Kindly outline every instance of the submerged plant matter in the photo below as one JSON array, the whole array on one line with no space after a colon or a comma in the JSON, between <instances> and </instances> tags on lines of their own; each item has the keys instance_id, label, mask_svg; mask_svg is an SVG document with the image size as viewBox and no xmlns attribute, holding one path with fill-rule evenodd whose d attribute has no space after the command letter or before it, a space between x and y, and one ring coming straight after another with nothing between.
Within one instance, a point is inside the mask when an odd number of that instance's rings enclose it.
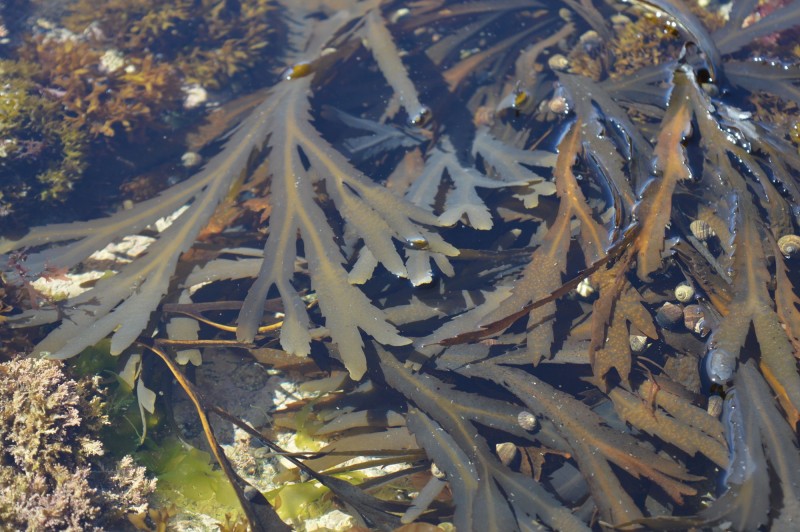
<instances>
[{"instance_id":1,"label":"submerged plant matter","mask_svg":"<svg viewBox=\"0 0 800 532\"><path fill-rule=\"evenodd\" d=\"M800 68L790 62L789 36L800 22L800 1L765 11L756 0L735 0L724 24L716 16L700 18L678 0L645 0L619 6L563 0L556 10L532 0L470 2L422 1L406 9L391 2L277 2L274 13L286 25L289 42L280 53L289 67L254 111L226 138L220 152L194 176L153 198L107 218L34 228L18 240L0 240L0 253L26 250L28 271L82 267L92 253L179 211L170 226L160 226L146 252L76 297L7 317L16 326L49 326L34 352L68 358L110 335L112 353L122 353L143 335L179 349L178 360L201 363L199 334L230 334L214 341L245 348L279 339L282 350L301 356L320 348L341 362L355 381L367 376L398 393L404 425L451 486L453 512L423 505L405 514L431 520L450 518L462 530L580 529L600 526L682 528L729 523L739 531L800 521L800 463L796 431L800 415L800 318L795 257L782 253L777 241L798 231L800 161L782 116L770 117L762 109L797 106ZM227 206L249 182L264 217L241 233L215 232L231 248L186 255L225 197ZM319 481L375 525L394 527L402 511L328 476ZM636 49L629 24L658 33ZM216 294L221 282L241 301L198 301ZM178 300L162 308L169 323L156 329L164 298ZM203 314L237 312L221 324ZM701 495L716 484L721 488L704 507ZM244 294L229 280L254 279ZM691 286L693 294L674 300L678 285ZM425 494L441 491L441 479L432 478ZM721 420L711 407L724 397ZM614 56L640 52L615 66Z\"/></svg>"}]
</instances>

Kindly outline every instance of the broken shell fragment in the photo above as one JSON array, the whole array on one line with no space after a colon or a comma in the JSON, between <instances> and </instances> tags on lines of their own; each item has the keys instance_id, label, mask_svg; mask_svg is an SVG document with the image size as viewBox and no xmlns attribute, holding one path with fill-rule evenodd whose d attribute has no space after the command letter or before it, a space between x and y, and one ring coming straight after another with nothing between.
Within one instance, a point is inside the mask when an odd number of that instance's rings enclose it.
<instances>
[{"instance_id":1,"label":"broken shell fragment","mask_svg":"<svg viewBox=\"0 0 800 532\"><path fill-rule=\"evenodd\" d=\"M686 283L681 283L675 288L674 293L675 297L678 301L682 303L686 303L692 301L695 295L695 291L693 287Z\"/></svg>"},{"instance_id":2,"label":"broken shell fragment","mask_svg":"<svg viewBox=\"0 0 800 532\"><path fill-rule=\"evenodd\" d=\"M495 449L499 459L503 464L507 466L511 464L514 460L518 454L518 450L516 445L510 442L504 442L496 445Z\"/></svg>"},{"instance_id":3,"label":"broken shell fragment","mask_svg":"<svg viewBox=\"0 0 800 532\"><path fill-rule=\"evenodd\" d=\"M643 352L646 348L648 344L648 337L641 335L629 335L629 342L631 350L635 353L639 353Z\"/></svg>"},{"instance_id":4,"label":"broken shell fragment","mask_svg":"<svg viewBox=\"0 0 800 532\"><path fill-rule=\"evenodd\" d=\"M713 395L708 398L707 410L708 414L714 417L718 418L722 412L723 406L723 400L721 396L717 395Z\"/></svg>"},{"instance_id":5,"label":"broken shell fragment","mask_svg":"<svg viewBox=\"0 0 800 532\"><path fill-rule=\"evenodd\" d=\"M430 471L431 471L432 476L441 480L445 479L445 474L435 463L431 463Z\"/></svg>"},{"instance_id":6,"label":"broken shell fragment","mask_svg":"<svg viewBox=\"0 0 800 532\"><path fill-rule=\"evenodd\" d=\"M778 246L781 252L785 257L789 258L797 254L800 249L800 236L791 234L782 236L778 241Z\"/></svg>"},{"instance_id":7,"label":"broken shell fragment","mask_svg":"<svg viewBox=\"0 0 800 532\"><path fill-rule=\"evenodd\" d=\"M715 231L711 227L705 220L696 220L690 223L690 230L693 236L699 241L704 242L716 235Z\"/></svg>"},{"instance_id":8,"label":"broken shell fragment","mask_svg":"<svg viewBox=\"0 0 800 532\"><path fill-rule=\"evenodd\" d=\"M586 298L593 294L595 291L594 287L590 283L588 278L584 278L576 287L575 290L580 296Z\"/></svg>"},{"instance_id":9,"label":"broken shell fragment","mask_svg":"<svg viewBox=\"0 0 800 532\"><path fill-rule=\"evenodd\" d=\"M673 328L683 320L683 310L681 306L670 302L665 302L657 311L655 317L656 322L662 327L669 329Z\"/></svg>"},{"instance_id":10,"label":"broken shell fragment","mask_svg":"<svg viewBox=\"0 0 800 532\"><path fill-rule=\"evenodd\" d=\"M535 430L538 425L538 421L535 415L530 412L526 411L521 411L517 417L517 421L520 426L525 430L530 432Z\"/></svg>"}]
</instances>

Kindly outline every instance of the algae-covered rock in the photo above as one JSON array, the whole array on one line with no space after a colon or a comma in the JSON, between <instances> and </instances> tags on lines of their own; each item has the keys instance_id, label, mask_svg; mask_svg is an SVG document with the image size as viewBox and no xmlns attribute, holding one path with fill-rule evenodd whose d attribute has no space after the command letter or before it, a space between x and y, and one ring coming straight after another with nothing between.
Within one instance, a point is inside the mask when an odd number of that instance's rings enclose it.
<instances>
[{"instance_id":1,"label":"algae-covered rock","mask_svg":"<svg viewBox=\"0 0 800 532\"><path fill-rule=\"evenodd\" d=\"M135 465L129 456L117 461L103 459L103 444L95 437L101 427L107 423L101 394L94 379L73 380L64 373L60 362L36 359L17 359L0 365L0 523L10 528L22 530L84 530L111 527L128 513L140 513L148 510L147 497L155 489L155 481L146 478L144 468Z\"/></svg>"}]
</instances>

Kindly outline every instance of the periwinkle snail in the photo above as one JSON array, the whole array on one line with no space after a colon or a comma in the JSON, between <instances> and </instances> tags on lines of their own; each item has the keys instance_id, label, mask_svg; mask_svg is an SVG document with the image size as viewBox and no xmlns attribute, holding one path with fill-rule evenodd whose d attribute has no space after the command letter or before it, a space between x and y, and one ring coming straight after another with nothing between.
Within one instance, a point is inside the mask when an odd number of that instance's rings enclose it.
<instances>
[{"instance_id":1,"label":"periwinkle snail","mask_svg":"<svg viewBox=\"0 0 800 532\"><path fill-rule=\"evenodd\" d=\"M721 348L714 348L706 354L703 362L706 373L710 381L716 384L727 384L732 378L737 365L737 357L726 350Z\"/></svg>"}]
</instances>

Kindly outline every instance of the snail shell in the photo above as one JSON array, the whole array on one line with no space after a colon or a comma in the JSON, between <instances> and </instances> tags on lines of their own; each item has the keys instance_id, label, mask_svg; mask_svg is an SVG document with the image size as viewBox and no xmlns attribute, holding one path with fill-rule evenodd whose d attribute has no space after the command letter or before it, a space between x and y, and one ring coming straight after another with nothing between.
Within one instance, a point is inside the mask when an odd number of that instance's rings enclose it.
<instances>
[{"instance_id":1,"label":"snail shell","mask_svg":"<svg viewBox=\"0 0 800 532\"><path fill-rule=\"evenodd\" d=\"M201 155L195 152L187 151L181 157L181 162L184 167L188 168L192 168L200 165L204 161Z\"/></svg>"},{"instance_id":2,"label":"snail shell","mask_svg":"<svg viewBox=\"0 0 800 532\"><path fill-rule=\"evenodd\" d=\"M692 235L700 241L704 242L716 235L715 231L711 227L705 220L696 220L691 223L689 227Z\"/></svg>"},{"instance_id":3,"label":"snail shell","mask_svg":"<svg viewBox=\"0 0 800 532\"><path fill-rule=\"evenodd\" d=\"M569 61L564 55L560 54L555 54L548 59L548 64L551 69L555 71L561 71L566 70L569 65Z\"/></svg>"},{"instance_id":4,"label":"snail shell","mask_svg":"<svg viewBox=\"0 0 800 532\"><path fill-rule=\"evenodd\" d=\"M441 470L439 468L435 463L432 463L430 469L432 476L441 480L442 480L446 477L445 473Z\"/></svg>"},{"instance_id":5,"label":"snail shell","mask_svg":"<svg viewBox=\"0 0 800 532\"><path fill-rule=\"evenodd\" d=\"M797 254L800 249L800 236L790 234L782 236L778 241L778 246L781 252L784 256L788 258L793 256Z\"/></svg>"},{"instance_id":6,"label":"snail shell","mask_svg":"<svg viewBox=\"0 0 800 532\"><path fill-rule=\"evenodd\" d=\"M507 466L511 464L514 460L518 454L518 450L516 445L510 442L504 442L496 445L496 452L501 462L502 463Z\"/></svg>"},{"instance_id":7,"label":"snail shell","mask_svg":"<svg viewBox=\"0 0 800 532\"><path fill-rule=\"evenodd\" d=\"M683 320L683 310L681 306L670 302L666 302L656 311L655 320L662 327L669 329L673 328Z\"/></svg>"},{"instance_id":8,"label":"snail shell","mask_svg":"<svg viewBox=\"0 0 800 532\"><path fill-rule=\"evenodd\" d=\"M708 376L711 381L716 384L727 384L732 378L737 365L737 357L725 350L720 348L715 348L708 352L705 357L705 369Z\"/></svg>"},{"instance_id":9,"label":"snail shell","mask_svg":"<svg viewBox=\"0 0 800 532\"><path fill-rule=\"evenodd\" d=\"M704 311L700 305L689 305L684 308L684 324L686 328L698 334L702 334L705 321L704 316Z\"/></svg>"},{"instance_id":10,"label":"snail shell","mask_svg":"<svg viewBox=\"0 0 800 532\"><path fill-rule=\"evenodd\" d=\"M695 295L695 291L693 287L686 283L681 283L675 288L674 293L676 299L680 302L685 303L689 302L693 300Z\"/></svg>"},{"instance_id":11,"label":"snail shell","mask_svg":"<svg viewBox=\"0 0 800 532\"><path fill-rule=\"evenodd\" d=\"M535 415L530 412L526 411L521 411L517 417L517 421L520 426L525 430L530 432L535 430L538 425L538 421Z\"/></svg>"},{"instance_id":12,"label":"snail shell","mask_svg":"<svg viewBox=\"0 0 800 532\"><path fill-rule=\"evenodd\" d=\"M707 410L708 414L714 417L719 418L723 408L723 400L721 396L717 395L713 395L708 398Z\"/></svg>"}]
</instances>

